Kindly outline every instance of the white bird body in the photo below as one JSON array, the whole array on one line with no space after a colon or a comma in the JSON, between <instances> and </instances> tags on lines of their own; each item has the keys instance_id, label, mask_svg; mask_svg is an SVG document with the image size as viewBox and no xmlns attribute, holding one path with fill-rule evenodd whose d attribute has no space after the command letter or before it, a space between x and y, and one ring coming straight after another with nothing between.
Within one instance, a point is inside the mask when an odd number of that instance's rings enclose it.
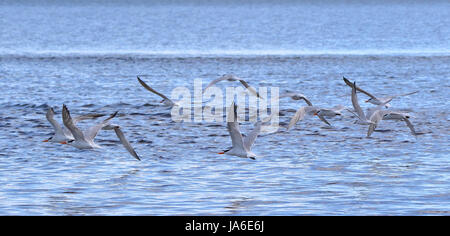
<instances>
[{"instance_id":1,"label":"white bird body","mask_svg":"<svg viewBox=\"0 0 450 236\"><path fill-rule=\"evenodd\" d=\"M55 113L53 109L54 108L49 108L46 114L47 119L54 129L54 135L49 138L43 141L45 142L49 142L58 143L65 142L71 140L75 139L74 138L71 132L65 127L60 126L60 125L54 118ZM104 115L100 114L87 114L89 115L84 115L73 118L73 123L76 124L80 121L88 119L93 119Z\"/></svg>"},{"instance_id":2,"label":"white bird body","mask_svg":"<svg viewBox=\"0 0 450 236\"><path fill-rule=\"evenodd\" d=\"M79 149L89 149L100 148L102 147L92 141L86 140L78 140L76 139L71 142L67 142L67 144L68 144L75 147Z\"/></svg>"},{"instance_id":3,"label":"white bird body","mask_svg":"<svg viewBox=\"0 0 450 236\"><path fill-rule=\"evenodd\" d=\"M342 110L346 108L345 107L341 105L338 105L334 107L329 109L323 108L319 108L317 112L316 112L317 114L322 116L323 117L331 118L335 116L339 116L342 115Z\"/></svg>"},{"instance_id":4,"label":"white bird body","mask_svg":"<svg viewBox=\"0 0 450 236\"><path fill-rule=\"evenodd\" d=\"M251 151L235 147L234 147L225 153L228 155L231 155L240 157L245 158L255 159L258 156Z\"/></svg>"},{"instance_id":5,"label":"white bird body","mask_svg":"<svg viewBox=\"0 0 450 236\"><path fill-rule=\"evenodd\" d=\"M138 160L141 160L130 144L125 138L119 126L109 124L109 121L116 116L118 112L116 112L98 124L91 127L87 130L83 132L77 127L75 125L69 111L65 105L63 105L63 110L62 112L64 125L68 128L74 137L75 138L66 142L61 142L64 144L68 144L75 147L79 149L89 149L100 148L100 146L95 143L94 140L98 132L102 129L108 130L113 129L116 131L116 134L125 148L129 151L132 156Z\"/></svg>"},{"instance_id":6,"label":"white bird body","mask_svg":"<svg viewBox=\"0 0 450 236\"><path fill-rule=\"evenodd\" d=\"M383 120L403 120L404 118L408 118L408 120L411 116L409 114L400 112L392 111L384 115Z\"/></svg>"},{"instance_id":7,"label":"white bird body","mask_svg":"<svg viewBox=\"0 0 450 236\"><path fill-rule=\"evenodd\" d=\"M260 121L256 122L252 131L244 138L243 138L241 133L239 129L239 125L237 121L237 106L233 102L231 106L234 108L229 110L228 119L233 116L233 121L227 121L227 128L231 138L232 142L232 148L219 153L220 154L225 154L246 158L256 159L254 158L258 156L252 152L251 148L261 130L262 122Z\"/></svg>"}]
</instances>

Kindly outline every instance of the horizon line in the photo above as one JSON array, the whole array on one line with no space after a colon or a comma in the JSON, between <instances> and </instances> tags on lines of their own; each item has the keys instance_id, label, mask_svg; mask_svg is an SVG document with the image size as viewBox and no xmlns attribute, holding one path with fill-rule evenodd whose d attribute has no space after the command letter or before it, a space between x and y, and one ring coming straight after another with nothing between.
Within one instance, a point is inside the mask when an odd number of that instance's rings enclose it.
<instances>
[{"instance_id":1,"label":"horizon line","mask_svg":"<svg viewBox=\"0 0 450 236\"><path fill-rule=\"evenodd\" d=\"M107 56L116 57L120 56L153 57L161 56L174 57L216 57L227 56L231 57L236 56L247 56L251 57L268 56L284 56L288 57L303 56L389 56L450 56L450 49L437 50L433 49L415 50L402 49L388 50L362 49L363 50L286 50L282 49L268 50L259 50L254 50L38 50L34 51L30 50L18 51L0 51L0 57L23 57L30 56L55 57L59 56L63 57L92 56Z\"/></svg>"}]
</instances>

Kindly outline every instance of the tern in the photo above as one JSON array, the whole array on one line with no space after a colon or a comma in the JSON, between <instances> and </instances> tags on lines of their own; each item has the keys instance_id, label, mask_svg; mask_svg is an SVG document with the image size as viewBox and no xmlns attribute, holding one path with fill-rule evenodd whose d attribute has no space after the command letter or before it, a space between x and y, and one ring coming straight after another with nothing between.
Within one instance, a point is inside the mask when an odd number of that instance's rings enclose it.
<instances>
[{"instance_id":1,"label":"tern","mask_svg":"<svg viewBox=\"0 0 450 236\"><path fill-rule=\"evenodd\" d=\"M383 120L403 120L405 118L409 119L412 117L407 113L399 112L395 111L391 111L383 117Z\"/></svg>"},{"instance_id":2,"label":"tern","mask_svg":"<svg viewBox=\"0 0 450 236\"><path fill-rule=\"evenodd\" d=\"M114 113L100 123L89 128L87 131L83 132L75 125L73 120L67 107L64 104L62 113L64 125L69 129L75 139L73 139L66 141L60 143L64 144L68 144L77 148L82 149L89 149L100 148L100 146L95 143L94 140L98 132L102 129L109 130L113 129L123 145L134 158L140 161L139 157L125 137L119 126L115 125L109 124L109 121L116 116L118 112Z\"/></svg>"},{"instance_id":3,"label":"tern","mask_svg":"<svg viewBox=\"0 0 450 236\"><path fill-rule=\"evenodd\" d=\"M390 102L393 98L392 97L383 102L376 107L368 110L367 114L364 113L359 105L356 93L357 88L356 83L355 81L352 86L352 93L351 97L353 106L356 113L351 112L359 118L355 123L366 125L370 125L369 126L367 134L367 137L370 137L381 120L400 120L404 121L410 129L413 135L417 135L413 125L409 120L410 116L407 114L386 110L381 110L383 106Z\"/></svg>"},{"instance_id":4,"label":"tern","mask_svg":"<svg viewBox=\"0 0 450 236\"><path fill-rule=\"evenodd\" d=\"M299 108L291 119L288 125L287 130L290 130L294 125L300 121L308 114L313 114L317 116L325 123L330 126L332 125L320 114L319 115L320 108L313 106L304 106L300 108Z\"/></svg>"},{"instance_id":5,"label":"tern","mask_svg":"<svg viewBox=\"0 0 450 236\"><path fill-rule=\"evenodd\" d=\"M371 123L369 126L368 132L367 133L367 137L370 137L381 120L400 120L405 121L406 124L411 131L411 132L415 137L417 134L412 124L409 120L409 116L405 114L386 110L378 110L373 113L373 114L370 119Z\"/></svg>"},{"instance_id":6,"label":"tern","mask_svg":"<svg viewBox=\"0 0 450 236\"><path fill-rule=\"evenodd\" d=\"M202 93L204 93L208 88L221 81L226 80L231 82L235 81L239 81L243 86L251 92L251 93L259 98L261 98L261 97L257 91L252 87L244 80L232 74L225 74L220 77L212 81L203 89Z\"/></svg>"},{"instance_id":7,"label":"tern","mask_svg":"<svg viewBox=\"0 0 450 236\"><path fill-rule=\"evenodd\" d=\"M387 102L397 97L401 96L405 96L414 94L419 92L420 91L409 92L411 93L399 94L390 96L382 97L376 97L364 90L358 87L356 87L357 90L365 94L370 97L369 99L365 101L371 103L375 105L379 105L385 103L386 108L387 107L390 107L390 104ZM344 82L349 86L351 87L354 85L349 80L344 77L343 78Z\"/></svg>"},{"instance_id":8,"label":"tern","mask_svg":"<svg viewBox=\"0 0 450 236\"><path fill-rule=\"evenodd\" d=\"M252 131L244 138L241 133L239 128L239 124L237 121L237 107L233 101L227 119L227 129L230 135L232 143L232 147L217 154L226 154L246 158L255 159L256 155L250 150L261 130L262 121L256 122ZM231 119L234 121L229 121Z\"/></svg>"},{"instance_id":9,"label":"tern","mask_svg":"<svg viewBox=\"0 0 450 236\"><path fill-rule=\"evenodd\" d=\"M346 108L345 107L341 105L338 105L332 108L326 109L328 108L319 108L315 114L313 115L317 115L320 117L325 117L330 118L336 116L341 116L342 114L342 110Z\"/></svg>"},{"instance_id":10,"label":"tern","mask_svg":"<svg viewBox=\"0 0 450 236\"><path fill-rule=\"evenodd\" d=\"M178 105L170 99L164 95L158 92L149 86L143 81L138 77L137 78L139 82L144 88L153 93L164 99L159 102L164 104L164 105L172 107L173 106Z\"/></svg>"},{"instance_id":11,"label":"tern","mask_svg":"<svg viewBox=\"0 0 450 236\"><path fill-rule=\"evenodd\" d=\"M381 108L393 99L391 98L384 102L378 105L377 107L369 109L366 115L363 111L359 104L357 96L357 90L356 83L355 81L352 85L351 99L353 107L356 113L348 109L346 109L358 117L358 121L355 121L356 124L369 125L373 123L373 121L371 121L371 116L377 111L383 109Z\"/></svg>"},{"instance_id":12,"label":"tern","mask_svg":"<svg viewBox=\"0 0 450 236\"><path fill-rule=\"evenodd\" d=\"M308 107L303 107L299 108L292 118L286 130L290 130L296 123L304 118L305 114L314 112L318 117L318 118L328 125L332 126L331 125L324 117L324 116L317 113L320 109L316 107L313 107L313 105L309 99L304 95L299 93L293 93L289 92L283 94L278 97L280 98L289 97L294 100L303 100L307 103Z\"/></svg>"},{"instance_id":13,"label":"tern","mask_svg":"<svg viewBox=\"0 0 450 236\"><path fill-rule=\"evenodd\" d=\"M53 108L50 107L47 111L46 116L47 119L52 126L54 130L54 135L43 141L44 142L48 142L59 143L68 141L74 139L72 134L66 127L62 127L54 118L55 113L53 109ZM76 117L73 118L73 123L76 124L80 121L88 119L92 119L103 116L103 114L87 114L89 115L84 115Z\"/></svg>"},{"instance_id":14,"label":"tern","mask_svg":"<svg viewBox=\"0 0 450 236\"><path fill-rule=\"evenodd\" d=\"M291 119L288 125L287 130L289 130L297 123L302 120L305 116L305 115L313 113L316 114L319 109L319 108L312 106L304 106L299 108ZM325 120L320 119L323 121L329 125L331 125L324 119ZM319 118L322 116L318 116Z\"/></svg>"},{"instance_id":15,"label":"tern","mask_svg":"<svg viewBox=\"0 0 450 236\"><path fill-rule=\"evenodd\" d=\"M294 93L288 92L286 93L285 93L279 96L279 98L289 97L294 100L304 100L307 104L308 106L312 106L312 104L308 98L304 95L299 93Z\"/></svg>"}]
</instances>

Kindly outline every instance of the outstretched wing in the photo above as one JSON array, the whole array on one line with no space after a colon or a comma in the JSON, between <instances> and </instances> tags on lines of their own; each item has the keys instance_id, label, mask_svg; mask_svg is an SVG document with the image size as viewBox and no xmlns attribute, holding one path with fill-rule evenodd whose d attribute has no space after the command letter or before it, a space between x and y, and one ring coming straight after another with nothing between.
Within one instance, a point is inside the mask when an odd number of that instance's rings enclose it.
<instances>
[{"instance_id":1,"label":"outstretched wing","mask_svg":"<svg viewBox=\"0 0 450 236\"><path fill-rule=\"evenodd\" d=\"M302 99L309 105L307 106L312 106L312 104L305 96L301 96L301 100Z\"/></svg>"},{"instance_id":2,"label":"outstretched wing","mask_svg":"<svg viewBox=\"0 0 450 236\"><path fill-rule=\"evenodd\" d=\"M104 114L86 114L88 115L83 115L75 117L72 119L74 124L76 124L80 121L89 119L93 119L104 116Z\"/></svg>"},{"instance_id":3,"label":"outstretched wing","mask_svg":"<svg viewBox=\"0 0 450 236\"><path fill-rule=\"evenodd\" d=\"M372 98L378 100L376 97L364 90L359 87L356 87L356 88L359 92L363 93ZM344 77L343 78L344 82L350 87L353 87L353 83L352 83L347 79Z\"/></svg>"},{"instance_id":4,"label":"outstretched wing","mask_svg":"<svg viewBox=\"0 0 450 236\"><path fill-rule=\"evenodd\" d=\"M158 92L149 86L143 81L138 77L137 78L139 82L144 88L153 93L163 98L164 99L172 102L169 98L162 94Z\"/></svg>"},{"instance_id":5,"label":"outstretched wing","mask_svg":"<svg viewBox=\"0 0 450 236\"><path fill-rule=\"evenodd\" d=\"M140 161L141 160L139 156L137 154L134 149L126 138L124 134L118 125L108 125L103 128L104 129L108 129L106 130L114 129L115 132L117 136L122 144L131 155L135 158Z\"/></svg>"},{"instance_id":6,"label":"outstretched wing","mask_svg":"<svg viewBox=\"0 0 450 236\"><path fill-rule=\"evenodd\" d=\"M54 108L49 108L46 114L46 117L47 119L54 129L55 134L64 135L63 129L62 128L58 122L54 119L54 115L55 113L53 109Z\"/></svg>"},{"instance_id":7,"label":"outstretched wing","mask_svg":"<svg viewBox=\"0 0 450 236\"><path fill-rule=\"evenodd\" d=\"M370 118L375 112L380 110L394 98L391 97L386 100L382 102L378 105L376 107L368 108L366 112L366 118L369 119L370 119ZM382 115L387 114L389 113L385 113ZM386 111L389 112L391 111Z\"/></svg>"},{"instance_id":8,"label":"outstretched wing","mask_svg":"<svg viewBox=\"0 0 450 236\"><path fill-rule=\"evenodd\" d=\"M402 94L395 95L396 97L401 96L406 96L414 94L419 92L420 91L415 91L413 92Z\"/></svg>"},{"instance_id":9,"label":"outstretched wing","mask_svg":"<svg viewBox=\"0 0 450 236\"><path fill-rule=\"evenodd\" d=\"M385 114L387 114L388 111L377 110L372 114L370 118L370 122L367 134L367 138L368 136L369 138L374 131L378 124L382 119Z\"/></svg>"},{"instance_id":10,"label":"outstretched wing","mask_svg":"<svg viewBox=\"0 0 450 236\"><path fill-rule=\"evenodd\" d=\"M323 122L330 126L332 125L322 116L323 115L318 114L317 113L317 117Z\"/></svg>"},{"instance_id":11,"label":"outstretched wing","mask_svg":"<svg viewBox=\"0 0 450 236\"><path fill-rule=\"evenodd\" d=\"M62 114L63 120L64 125L67 127L72 134L76 141L77 140L85 140L85 137L82 131L77 127L75 125L72 119L69 111L67 107L63 104Z\"/></svg>"},{"instance_id":12,"label":"outstretched wing","mask_svg":"<svg viewBox=\"0 0 450 236\"><path fill-rule=\"evenodd\" d=\"M407 125L411 131L411 132L413 135L417 135L417 134L414 127L411 122L410 122L408 118L404 117L404 120Z\"/></svg>"},{"instance_id":13,"label":"outstretched wing","mask_svg":"<svg viewBox=\"0 0 450 236\"><path fill-rule=\"evenodd\" d=\"M227 128L229 132L232 142L233 149L234 148L239 148L243 150L245 150L242 135L239 129L239 125L237 121L237 107L233 102L231 106L233 107L229 112L227 120L231 119L229 117L233 116L233 121L228 121L227 124Z\"/></svg>"},{"instance_id":14,"label":"outstretched wing","mask_svg":"<svg viewBox=\"0 0 450 236\"><path fill-rule=\"evenodd\" d=\"M261 130L262 123L263 122L260 121L256 122L252 131L244 138L243 143L246 150L250 151L252 146L254 143Z\"/></svg>"},{"instance_id":15,"label":"outstretched wing","mask_svg":"<svg viewBox=\"0 0 450 236\"><path fill-rule=\"evenodd\" d=\"M109 120L110 120L116 116L118 112L116 110L116 112L109 116L109 117L98 124L89 128L86 132L85 135L86 138L90 140L94 140L99 130L108 125Z\"/></svg>"},{"instance_id":16,"label":"outstretched wing","mask_svg":"<svg viewBox=\"0 0 450 236\"><path fill-rule=\"evenodd\" d=\"M210 87L211 87L217 83L224 80L228 80L233 81L237 80L235 76L230 74L226 74L222 76L216 79L215 79L208 84L202 92L203 93Z\"/></svg>"},{"instance_id":17,"label":"outstretched wing","mask_svg":"<svg viewBox=\"0 0 450 236\"><path fill-rule=\"evenodd\" d=\"M385 99L383 100L391 99L402 96L406 96L414 94L419 92L420 91L416 91L412 92L403 94L398 94L390 96L384 97L386 98L380 99L381 100Z\"/></svg>"},{"instance_id":18,"label":"outstretched wing","mask_svg":"<svg viewBox=\"0 0 450 236\"><path fill-rule=\"evenodd\" d=\"M312 104L308 98L304 95L299 93L291 93L290 92L282 94L278 97L280 98L289 97L293 99L294 100L300 100L300 99L305 101L306 102L308 106L312 106Z\"/></svg>"},{"instance_id":19,"label":"outstretched wing","mask_svg":"<svg viewBox=\"0 0 450 236\"><path fill-rule=\"evenodd\" d=\"M359 118L365 120L366 118L364 113L362 109L359 104L357 96L357 91L356 82L354 82L351 87L352 87L351 99L353 107L356 113ZM344 81L349 81L344 78Z\"/></svg>"},{"instance_id":20,"label":"outstretched wing","mask_svg":"<svg viewBox=\"0 0 450 236\"><path fill-rule=\"evenodd\" d=\"M241 79L239 80L242 85L254 95L258 97L258 98L262 98L256 90L252 87L245 81Z\"/></svg>"},{"instance_id":21,"label":"outstretched wing","mask_svg":"<svg viewBox=\"0 0 450 236\"><path fill-rule=\"evenodd\" d=\"M306 106L299 108L291 119L287 128L287 130L289 130L299 121L303 119L306 113Z\"/></svg>"}]
</instances>

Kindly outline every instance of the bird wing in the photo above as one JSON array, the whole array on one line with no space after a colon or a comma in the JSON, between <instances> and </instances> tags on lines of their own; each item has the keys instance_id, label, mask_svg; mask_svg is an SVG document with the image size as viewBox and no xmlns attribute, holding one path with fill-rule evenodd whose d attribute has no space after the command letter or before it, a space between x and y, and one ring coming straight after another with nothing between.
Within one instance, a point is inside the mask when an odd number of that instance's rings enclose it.
<instances>
[{"instance_id":1,"label":"bird wing","mask_svg":"<svg viewBox=\"0 0 450 236\"><path fill-rule=\"evenodd\" d=\"M285 93L284 93L280 95L279 94L279 98L290 97L292 97L298 94L295 93L287 92Z\"/></svg>"},{"instance_id":2,"label":"bird wing","mask_svg":"<svg viewBox=\"0 0 450 236\"><path fill-rule=\"evenodd\" d=\"M64 125L67 127L72 134L76 141L77 140L85 140L85 137L82 131L77 127L75 125L72 119L69 111L67 107L63 104L62 114L63 120Z\"/></svg>"},{"instance_id":3,"label":"bird wing","mask_svg":"<svg viewBox=\"0 0 450 236\"><path fill-rule=\"evenodd\" d=\"M144 88L153 93L156 94L164 99L172 102L169 98L162 94L158 92L149 86L143 81L138 77L137 78L139 82Z\"/></svg>"},{"instance_id":4,"label":"bird wing","mask_svg":"<svg viewBox=\"0 0 450 236\"><path fill-rule=\"evenodd\" d=\"M387 104L391 101L392 101L393 97L391 97L386 100L385 100L375 107L369 108L367 109L366 114L366 118L369 119L370 119L370 118L376 111L380 110ZM387 113L384 114L388 114L390 111Z\"/></svg>"},{"instance_id":5,"label":"bird wing","mask_svg":"<svg viewBox=\"0 0 450 236\"><path fill-rule=\"evenodd\" d=\"M303 100L309 105L307 106L312 106L312 104L308 98L304 95L299 93L291 93L287 92L289 93L285 93L279 96L279 98L290 97L294 99L295 101L294 97L298 97Z\"/></svg>"},{"instance_id":6,"label":"bird wing","mask_svg":"<svg viewBox=\"0 0 450 236\"><path fill-rule=\"evenodd\" d=\"M369 128L367 133L367 137L370 137L373 132L374 132L376 125L377 124L369 124Z\"/></svg>"},{"instance_id":7,"label":"bird wing","mask_svg":"<svg viewBox=\"0 0 450 236\"><path fill-rule=\"evenodd\" d=\"M109 120L113 118L117 115L118 112L117 111L111 115L106 119L96 125L93 126L88 129L85 133L85 137L90 140L93 141L96 136L99 130L103 128L107 125L108 125Z\"/></svg>"},{"instance_id":8,"label":"bird wing","mask_svg":"<svg viewBox=\"0 0 450 236\"><path fill-rule=\"evenodd\" d=\"M115 132L120 141L130 154L135 158L140 161L141 160L140 158L131 145L120 128L120 126L116 125L108 125L103 128L104 129L108 129L106 130L114 129Z\"/></svg>"},{"instance_id":9,"label":"bird wing","mask_svg":"<svg viewBox=\"0 0 450 236\"><path fill-rule=\"evenodd\" d=\"M362 109L359 104L357 96L357 93L356 82L354 82L351 87L352 87L351 99L353 107L356 113L359 118L359 119L364 120L366 119L366 117ZM346 80L345 77L344 80Z\"/></svg>"},{"instance_id":10,"label":"bird wing","mask_svg":"<svg viewBox=\"0 0 450 236\"><path fill-rule=\"evenodd\" d=\"M411 122L410 122L408 118L404 117L404 120L407 125L411 131L411 132L413 135L417 135L417 134L414 127Z\"/></svg>"},{"instance_id":11,"label":"bird wing","mask_svg":"<svg viewBox=\"0 0 450 236\"><path fill-rule=\"evenodd\" d=\"M251 93L259 98L261 98L261 97L258 92L245 81L241 79L239 80L242 85L251 92Z\"/></svg>"},{"instance_id":12,"label":"bird wing","mask_svg":"<svg viewBox=\"0 0 450 236\"><path fill-rule=\"evenodd\" d=\"M307 106L314 106L312 104L306 97L302 95L301 98L302 99L309 105Z\"/></svg>"},{"instance_id":13,"label":"bird wing","mask_svg":"<svg viewBox=\"0 0 450 236\"><path fill-rule=\"evenodd\" d=\"M406 96L414 94L419 92L420 91L416 91L412 92L403 94L398 94L390 96L384 98L385 100L389 99L393 98L391 99L401 96ZM382 100L381 98L380 100Z\"/></svg>"},{"instance_id":14,"label":"bird wing","mask_svg":"<svg viewBox=\"0 0 450 236\"><path fill-rule=\"evenodd\" d=\"M89 119L93 119L104 116L104 114L86 114L88 115L83 115L75 117L72 119L74 124L76 124L81 121L84 120Z\"/></svg>"},{"instance_id":15,"label":"bird wing","mask_svg":"<svg viewBox=\"0 0 450 236\"><path fill-rule=\"evenodd\" d=\"M251 150L251 148L256 139L259 134L261 130L262 123L263 122L260 121L256 122L252 131L244 138L243 142L244 146L247 150Z\"/></svg>"},{"instance_id":16,"label":"bird wing","mask_svg":"<svg viewBox=\"0 0 450 236\"><path fill-rule=\"evenodd\" d=\"M47 119L54 129L55 133L55 135L57 134L64 135L63 129L58 122L54 119L54 115L55 113L53 109L54 108L49 108L46 114L46 117Z\"/></svg>"},{"instance_id":17,"label":"bird wing","mask_svg":"<svg viewBox=\"0 0 450 236\"><path fill-rule=\"evenodd\" d=\"M322 121L328 125L331 126L331 125L322 115L318 114L317 113L317 117Z\"/></svg>"},{"instance_id":18,"label":"bird wing","mask_svg":"<svg viewBox=\"0 0 450 236\"><path fill-rule=\"evenodd\" d=\"M220 77L216 79L215 79L208 84L205 88L206 89L203 89L202 93L204 93L208 88L221 81L229 79L232 80L237 80L233 77L235 76L229 75L224 75Z\"/></svg>"},{"instance_id":19,"label":"bird wing","mask_svg":"<svg viewBox=\"0 0 450 236\"><path fill-rule=\"evenodd\" d=\"M304 107L299 108L291 119L287 128L287 130L289 130L299 121L303 119L306 113L306 108L308 108L304 106Z\"/></svg>"},{"instance_id":20,"label":"bird wing","mask_svg":"<svg viewBox=\"0 0 450 236\"><path fill-rule=\"evenodd\" d=\"M416 91L412 92L403 94L399 94L395 96L406 96L414 94L419 92L420 91Z\"/></svg>"},{"instance_id":21,"label":"bird wing","mask_svg":"<svg viewBox=\"0 0 450 236\"><path fill-rule=\"evenodd\" d=\"M233 109L230 109L228 116L233 116L233 120L232 122L228 121L227 124L227 128L229 132L232 142L233 149L234 148L239 148L245 151L242 135L239 129L239 125L237 121L237 106L236 106L233 101L232 105Z\"/></svg>"},{"instance_id":22,"label":"bird wing","mask_svg":"<svg viewBox=\"0 0 450 236\"><path fill-rule=\"evenodd\" d=\"M357 90L362 93L363 93L372 98L378 100L376 97L364 90L359 87L356 87L356 91ZM348 86L353 87L353 83L352 83L347 79L344 77L343 78L344 81Z\"/></svg>"},{"instance_id":23,"label":"bird wing","mask_svg":"<svg viewBox=\"0 0 450 236\"><path fill-rule=\"evenodd\" d=\"M346 108L345 106L341 105L337 105L332 108L330 109L333 111L339 113Z\"/></svg>"},{"instance_id":24,"label":"bird wing","mask_svg":"<svg viewBox=\"0 0 450 236\"><path fill-rule=\"evenodd\" d=\"M378 110L371 115L370 120L369 128L367 133L367 137L370 137L371 135L374 131L377 126L382 119L384 115L388 113L388 111Z\"/></svg>"}]
</instances>

